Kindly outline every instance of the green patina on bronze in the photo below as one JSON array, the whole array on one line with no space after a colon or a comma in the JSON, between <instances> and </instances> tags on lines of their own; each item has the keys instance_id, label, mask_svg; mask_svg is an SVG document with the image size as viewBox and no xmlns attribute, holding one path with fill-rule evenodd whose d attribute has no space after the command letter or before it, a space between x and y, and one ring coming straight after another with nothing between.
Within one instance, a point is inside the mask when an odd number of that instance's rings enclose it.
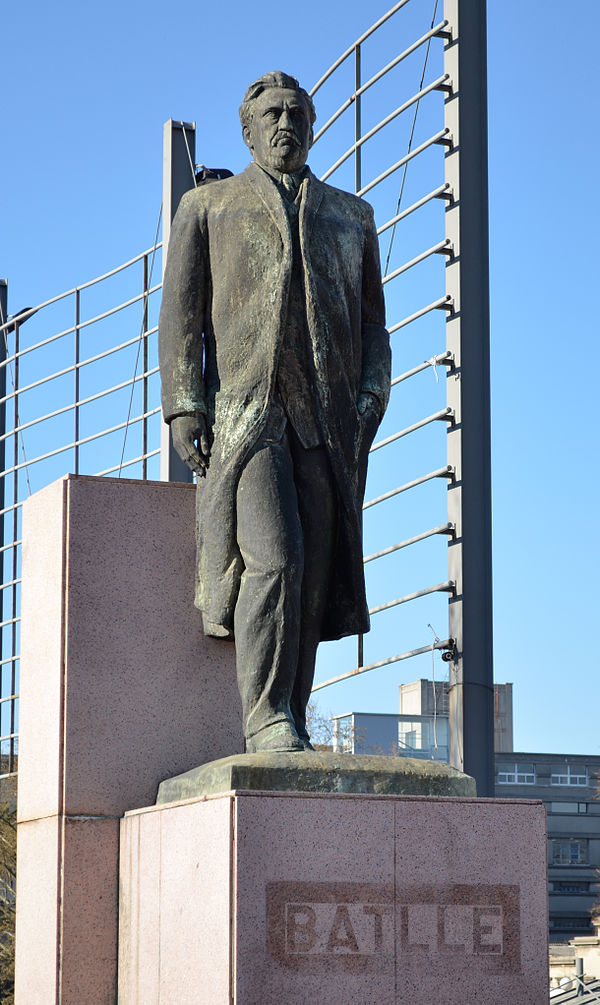
<instances>
[{"instance_id":1,"label":"green patina on bronze","mask_svg":"<svg viewBox=\"0 0 600 1005\"><path fill-rule=\"evenodd\" d=\"M391 355L385 316L377 236L372 209L363 199L319 181L306 165L315 116L312 100L293 77L276 70L250 85L240 111L243 135L254 160L241 174L191 190L181 201L170 235L159 328L163 412L179 455L198 475L196 605L202 610L205 634L234 639L248 751L310 749L305 717L318 643L369 630L362 552L362 509L368 453L389 399Z\"/></svg>"}]
</instances>

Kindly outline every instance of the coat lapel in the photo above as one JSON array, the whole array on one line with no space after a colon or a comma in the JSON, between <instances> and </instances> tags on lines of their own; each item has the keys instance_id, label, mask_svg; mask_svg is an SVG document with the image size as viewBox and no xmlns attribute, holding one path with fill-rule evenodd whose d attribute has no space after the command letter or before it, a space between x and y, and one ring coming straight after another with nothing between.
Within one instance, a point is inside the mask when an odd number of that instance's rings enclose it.
<instances>
[{"instance_id":1,"label":"coat lapel","mask_svg":"<svg viewBox=\"0 0 600 1005\"><path fill-rule=\"evenodd\" d=\"M262 169L253 162L245 169L244 174L248 179L251 185L260 198L281 235L284 248L291 249L291 237L289 223L282 199L273 180Z\"/></svg>"},{"instance_id":2,"label":"coat lapel","mask_svg":"<svg viewBox=\"0 0 600 1005\"><path fill-rule=\"evenodd\" d=\"M322 200L325 186L312 173L309 168L303 182L304 190L300 208L299 222L302 246L307 249L312 229L314 225L317 213Z\"/></svg>"}]
</instances>

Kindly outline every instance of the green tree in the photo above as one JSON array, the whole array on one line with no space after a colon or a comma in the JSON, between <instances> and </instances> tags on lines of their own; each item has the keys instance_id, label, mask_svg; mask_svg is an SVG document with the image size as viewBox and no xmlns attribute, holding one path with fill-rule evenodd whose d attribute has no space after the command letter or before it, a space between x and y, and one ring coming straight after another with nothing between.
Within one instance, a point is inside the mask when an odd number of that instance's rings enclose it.
<instances>
[{"instance_id":1,"label":"green tree","mask_svg":"<svg viewBox=\"0 0 600 1005\"><path fill-rule=\"evenodd\" d=\"M6 803L0 803L0 1001L5 1005L14 1005L14 955L15 933L16 845L16 811Z\"/></svg>"}]
</instances>

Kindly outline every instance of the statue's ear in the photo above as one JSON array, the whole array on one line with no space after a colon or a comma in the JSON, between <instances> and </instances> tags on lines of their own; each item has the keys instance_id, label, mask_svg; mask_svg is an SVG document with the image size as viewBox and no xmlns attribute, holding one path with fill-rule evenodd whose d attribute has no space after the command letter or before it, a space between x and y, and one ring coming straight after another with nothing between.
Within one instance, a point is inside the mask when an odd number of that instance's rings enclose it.
<instances>
[{"instance_id":1,"label":"statue's ear","mask_svg":"<svg viewBox=\"0 0 600 1005\"><path fill-rule=\"evenodd\" d=\"M309 150L312 146L314 141L314 132L312 124L310 128L309 141Z\"/></svg>"},{"instance_id":2,"label":"statue's ear","mask_svg":"<svg viewBox=\"0 0 600 1005\"><path fill-rule=\"evenodd\" d=\"M253 149L251 141L251 130L249 125L244 125L242 129L243 140L250 150Z\"/></svg>"}]
</instances>

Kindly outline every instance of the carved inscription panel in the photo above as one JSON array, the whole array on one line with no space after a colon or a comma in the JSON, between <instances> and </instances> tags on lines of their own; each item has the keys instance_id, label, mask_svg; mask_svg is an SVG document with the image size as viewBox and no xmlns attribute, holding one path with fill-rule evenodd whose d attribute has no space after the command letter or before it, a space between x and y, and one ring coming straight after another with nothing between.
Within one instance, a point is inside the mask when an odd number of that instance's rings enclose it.
<instances>
[{"instance_id":1,"label":"carved inscription panel","mask_svg":"<svg viewBox=\"0 0 600 1005\"><path fill-rule=\"evenodd\" d=\"M518 972L520 968L520 895L518 886L477 884L400 886L344 883L286 883L268 883L266 892L267 936L269 954L283 966L307 973L331 972L335 970L358 973L375 972L384 964L395 959L398 966L422 965L424 959L433 957L460 958L462 966L475 966L489 973Z\"/></svg>"}]
</instances>

